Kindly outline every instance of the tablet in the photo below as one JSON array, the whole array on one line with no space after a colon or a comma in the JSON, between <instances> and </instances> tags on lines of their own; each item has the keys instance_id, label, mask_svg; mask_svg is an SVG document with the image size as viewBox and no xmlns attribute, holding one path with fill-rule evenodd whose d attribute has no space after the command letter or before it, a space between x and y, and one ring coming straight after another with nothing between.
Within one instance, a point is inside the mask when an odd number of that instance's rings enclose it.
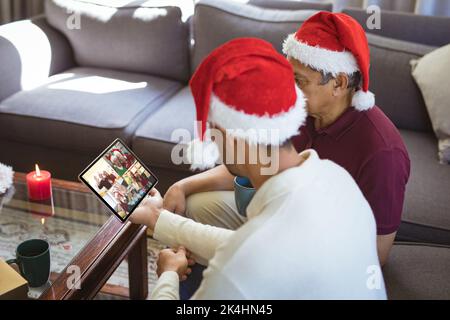
<instances>
[{"instance_id":1,"label":"tablet","mask_svg":"<svg viewBox=\"0 0 450 320\"><path fill-rule=\"evenodd\" d=\"M120 139L117 139L108 147L79 175L79 179L105 204L120 221L125 222L159 180L152 173Z\"/></svg>"}]
</instances>

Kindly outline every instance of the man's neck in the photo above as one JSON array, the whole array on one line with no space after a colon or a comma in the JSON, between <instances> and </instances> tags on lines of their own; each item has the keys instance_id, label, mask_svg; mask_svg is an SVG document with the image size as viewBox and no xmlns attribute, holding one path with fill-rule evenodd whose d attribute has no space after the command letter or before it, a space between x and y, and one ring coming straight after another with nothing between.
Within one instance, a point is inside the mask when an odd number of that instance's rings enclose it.
<instances>
[{"instance_id":1,"label":"man's neck","mask_svg":"<svg viewBox=\"0 0 450 320\"><path fill-rule=\"evenodd\" d=\"M345 101L339 102L335 105L331 107L325 112L319 114L313 115L311 116L315 119L314 124L316 130L325 128L329 126L334 123L337 119L339 119L344 112L350 107L351 103L352 102L347 99Z\"/></svg>"},{"instance_id":2,"label":"man's neck","mask_svg":"<svg viewBox=\"0 0 450 320\"><path fill-rule=\"evenodd\" d=\"M274 170L273 174L265 175L262 174L263 170L262 170L265 166L261 164L252 165L247 168L247 176L250 180L254 188L258 190L264 183L272 177L281 173L282 172L291 168L300 166L306 159L302 157L301 158L293 146L292 148L280 148L278 157L279 161L278 169Z\"/></svg>"}]
</instances>

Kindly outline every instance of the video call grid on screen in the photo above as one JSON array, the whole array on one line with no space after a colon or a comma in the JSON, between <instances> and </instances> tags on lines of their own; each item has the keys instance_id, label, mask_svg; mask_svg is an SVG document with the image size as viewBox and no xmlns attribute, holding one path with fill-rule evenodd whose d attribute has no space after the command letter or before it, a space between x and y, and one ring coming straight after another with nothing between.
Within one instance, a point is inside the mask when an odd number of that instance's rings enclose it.
<instances>
[{"instance_id":1,"label":"video call grid on screen","mask_svg":"<svg viewBox=\"0 0 450 320\"><path fill-rule=\"evenodd\" d=\"M94 191L109 208L121 221L125 221L149 192L157 184L157 179L136 157L125 145L122 141L118 139L112 144L85 170L80 175L80 179L93 191Z\"/></svg>"}]
</instances>

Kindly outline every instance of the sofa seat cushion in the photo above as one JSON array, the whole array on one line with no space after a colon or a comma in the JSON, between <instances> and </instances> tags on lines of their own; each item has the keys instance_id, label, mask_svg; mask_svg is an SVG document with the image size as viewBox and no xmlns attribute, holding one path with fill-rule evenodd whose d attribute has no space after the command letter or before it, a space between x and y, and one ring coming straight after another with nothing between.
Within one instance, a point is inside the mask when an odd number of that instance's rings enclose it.
<instances>
[{"instance_id":1,"label":"sofa seat cushion","mask_svg":"<svg viewBox=\"0 0 450 320\"><path fill-rule=\"evenodd\" d=\"M86 68L75 68L49 78L47 83L35 89L28 91L21 91L0 103L0 138L8 140L60 149L86 153L98 152L118 137L130 142L132 135L139 124L144 121L145 117L157 110L172 95L183 86L178 82L150 76L109 70Z\"/></svg>"},{"instance_id":2,"label":"sofa seat cushion","mask_svg":"<svg viewBox=\"0 0 450 320\"><path fill-rule=\"evenodd\" d=\"M406 223L412 224L423 227L414 229L419 233L406 235L402 233L402 226L400 232L402 235L411 237L410 240L432 241L434 239L424 239L420 237L426 236L427 228L433 228L450 233L450 167L439 163L436 151L436 137L431 133L424 133L402 130L401 133L407 147L411 161L411 175L407 187L405 202L405 206L402 220ZM426 232L421 234L420 231Z\"/></svg>"},{"instance_id":3,"label":"sofa seat cushion","mask_svg":"<svg viewBox=\"0 0 450 320\"><path fill-rule=\"evenodd\" d=\"M137 130L132 143L133 149L139 157L149 165L178 170L187 171L189 167L187 164L181 165L176 164L171 160L171 155L174 145L180 141L179 136L175 133L179 132L184 133L189 140L194 137L194 129L196 114L194 101L189 87L185 87L175 95L156 112L151 115Z\"/></svg>"},{"instance_id":4,"label":"sofa seat cushion","mask_svg":"<svg viewBox=\"0 0 450 320\"><path fill-rule=\"evenodd\" d=\"M389 261L383 269L384 278L389 299L393 300L428 299L433 299L446 300L450 299L450 267L450 247L425 245L421 244L398 243L394 245L390 255Z\"/></svg>"}]
</instances>

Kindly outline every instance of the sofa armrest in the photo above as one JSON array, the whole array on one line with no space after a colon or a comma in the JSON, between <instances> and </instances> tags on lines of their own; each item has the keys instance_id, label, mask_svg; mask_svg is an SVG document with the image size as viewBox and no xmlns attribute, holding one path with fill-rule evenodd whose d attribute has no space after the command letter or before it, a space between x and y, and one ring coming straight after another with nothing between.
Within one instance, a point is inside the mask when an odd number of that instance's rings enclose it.
<instances>
[{"instance_id":1,"label":"sofa armrest","mask_svg":"<svg viewBox=\"0 0 450 320\"><path fill-rule=\"evenodd\" d=\"M2 59L0 66L0 101L22 90L31 89L45 82L48 77L56 73L66 70L74 65L73 53L70 45L66 38L60 33L47 24L45 17L40 16L30 20L24 20L4 25L0 27L0 56Z\"/></svg>"}]
</instances>

